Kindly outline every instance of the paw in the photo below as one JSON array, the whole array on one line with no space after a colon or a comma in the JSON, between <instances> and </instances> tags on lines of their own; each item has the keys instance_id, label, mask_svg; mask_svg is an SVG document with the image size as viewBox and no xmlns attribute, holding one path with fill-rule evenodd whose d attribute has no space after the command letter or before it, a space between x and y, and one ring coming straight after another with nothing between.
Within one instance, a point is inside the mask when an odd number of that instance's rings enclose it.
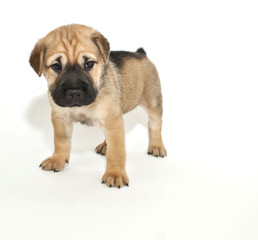
<instances>
[{"instance_id":1,"label":"paw","mask_svg":"<svg viewBox=\"0 0 258 240\"><path fill-rule=\"evenodd\" d=\"M98 145L95 149L96 153L103 155L106 155L107 145L105 140L104 142Z\"/></svg>"},{"instance_id":2,"label":"paw","mask_svg":"<svg viewBox=\"0 0 258 240\"><path fill-rule=\"evenodd\" d=\"M120 189L122 187L125 185L125 186L129 186L129 180L127 175L125 169L115 170L109 169L111 170L106 170L106 171L102 178L102 184L104 183L109 187L114 187L114 186Z\"/></svg>"},{"instance_id":3,"label":"paw","mask_svg":"<svg viewBox=\"0 0 258 240\"><path fill-rule=\"evenodd\" d=\"M164 146L149 146L148 150L148 154L151 155L155 156L156 157L163 157L167 156L167 152Z\"/></svg>"},{"instance_id":4,"label":"paw","mask_svg":"<svg viewBox=\"0 0 258 240\"><path fill-rule=\"evenodd\" d=\"M53 157L50 157L45 160L41 163L39 167L43 168L42 169L42 170L58 172L62 170L68 161L67 159L65 160L61 160L56 158L52 156Z\"/></svg>"}]
</instances>

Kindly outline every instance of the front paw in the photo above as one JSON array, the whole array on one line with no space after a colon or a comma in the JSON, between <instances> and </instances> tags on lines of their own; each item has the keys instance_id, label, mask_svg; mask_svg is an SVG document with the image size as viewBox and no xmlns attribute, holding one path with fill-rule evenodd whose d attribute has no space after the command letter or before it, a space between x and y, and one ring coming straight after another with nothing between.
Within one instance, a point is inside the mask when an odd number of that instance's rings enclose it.
<instances>
[{"instance_id":1,"label":"front paw","mask_svg":"<svg viewBox=\"0 0 258 240\"><path fill-rule=\"evenodd\" d=\"M43 168L42 169L42 170L58 172L62 170L66 164L67 162L68 164L68 159L59 159L55 157L51 156L53 157L50 157L46 159L41 163L39 167Z\"/></svg>"},{"instance_id":2,"label":"front paw","mask_svg":"<svg viewBox=\"0 0 258 240\"><path fill-rule=\"evenodd\" d=\"M107 170L106 171L102 178L102 183L104 183L109 187L114 187L114 186L119 188L119 189L125 185L125 186L129 186L129 179L124 168L120 169L114 168L113 170L112 168Z\"/></svg>"}]
</instances>

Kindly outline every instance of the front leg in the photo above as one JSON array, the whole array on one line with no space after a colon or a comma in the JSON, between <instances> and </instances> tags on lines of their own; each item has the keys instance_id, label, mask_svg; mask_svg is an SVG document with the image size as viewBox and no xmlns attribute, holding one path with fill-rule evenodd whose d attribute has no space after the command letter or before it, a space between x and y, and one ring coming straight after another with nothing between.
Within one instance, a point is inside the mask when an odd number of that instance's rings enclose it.
<instances>
[{"instance_id":1,"label":"front leg","mask_svg":"<svg viewBox=\"0 0 258 240\"><path fill-rule=\"evenodd\" d=\"M61 171L69 160L71 147L71 140L73 125L71 121L66 119L63 117L58 115L53 112L52 112L51 116L53 128L54 128L54 152L52 156L43 161L40 165L41 166L43 170L47 170L49 171L53 170L55 172Z\"/></svg>"},{"instance_id":2,"label":"front leg","mask_svg":"<svg viewBox=\"0 0 258 240\"><path fill-rule=\"evenodd\" d=\"M106 170L102 178L102 183L106 183L107 186L111 187L115 186L119 188L124 185L128 186L129 182L125 169L126 156L125 149L125 137L123 119L122 115L104 122L104 131L106 139L107 146L106 157Z\"/></svg>"}]
</instances>

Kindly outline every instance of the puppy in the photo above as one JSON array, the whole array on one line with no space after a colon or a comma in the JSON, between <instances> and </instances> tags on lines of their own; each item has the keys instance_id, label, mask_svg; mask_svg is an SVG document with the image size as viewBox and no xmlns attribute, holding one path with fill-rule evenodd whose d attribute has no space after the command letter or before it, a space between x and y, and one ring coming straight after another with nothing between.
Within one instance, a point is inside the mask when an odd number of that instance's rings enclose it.
<instances>
[{"instance_id":1,"label":"puppy","mask_svg":"<svg viewBox=\"0 0 258 240\"><path fill-rule=\"evenodd\" d=\"M114 186L120 188L124 185L128 186L129 180L125 168L126 159L125 144L125 133L122 115L141 105L147 112L149 119L148 125L149 129L149 139L148 154L158 157L165 157L167 152L163 144L161 133L162 121L162 98L160 82L156 68L147 57L145 51L141 48L135 52L117 51L111 51L107 39L97 31L89 27L82 25L73 24L59 27L37 42L31 54L29 62L31 66L39 76L44 75L47 80L49 101L52 109L51 117L54 130L54 153L40 164L43 170L61 171L69 160L71 148L71 141L73 122L80 122L84 124L98 126L103 129L106 140L96 147L96 152L106 156L106 170L101 181L110 187Z\"/></svg>"}]
</instances>

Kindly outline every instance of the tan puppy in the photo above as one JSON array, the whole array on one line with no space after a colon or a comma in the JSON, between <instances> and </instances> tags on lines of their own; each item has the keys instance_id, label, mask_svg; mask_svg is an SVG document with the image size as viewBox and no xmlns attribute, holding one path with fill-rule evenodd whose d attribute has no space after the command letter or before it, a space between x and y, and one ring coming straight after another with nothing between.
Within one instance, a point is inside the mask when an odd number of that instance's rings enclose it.
<instances>
[{"instance_id":1,"label":"tan puppy","mask_svg":"<svg viewBox=\"0 0 258 240\"><path fill-rule=\"evenodd\" d=\"M148 59L144 50L139 48L136 52L110 51L109 43L98 31L86 26L73 24L59 27L37 42L30 56L30 65L40 77L43 73L48 83L48 92L52 113L52 122L54 129L54 154L41 163L40 167L45 170L61 171L68 161L70 156L73 122L79 122L99 126L103 129L106 139L103 143L96 147L96 152L106 156L106 170L101 181L110 187L115 186L119 188L130 183L125 168L126 159L125 146L125 135L122 115L140 105L147 111L149 118L149 142L148 153L157 157L166 155L166 150L163 144L161 135L162 117L162 99L160 82L156 68Z\"/></svg>"}]
</instances>

